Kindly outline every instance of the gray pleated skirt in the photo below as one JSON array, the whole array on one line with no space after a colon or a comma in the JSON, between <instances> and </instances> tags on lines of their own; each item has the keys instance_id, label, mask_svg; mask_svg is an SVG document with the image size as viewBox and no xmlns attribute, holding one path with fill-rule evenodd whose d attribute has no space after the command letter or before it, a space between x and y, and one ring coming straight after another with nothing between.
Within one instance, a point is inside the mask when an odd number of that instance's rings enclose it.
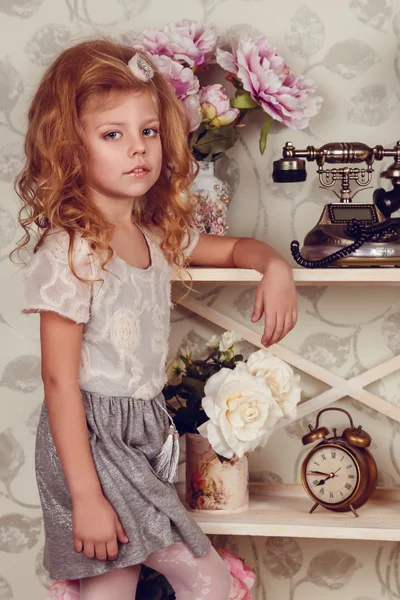
<instances>
[{"instance_id":1,"label":"gray pleated skirt","mask_svg":"<svg viewBox=\"0 0 400 600\"><path fill-rule=\"evenodd\" d=\"M64 474L51 435L45 402L42 408L36 439L36 476L43 511L45 535L44 565L52 579L77 579L101 574L114 569L142 563L148 555L178 541L184 542L196 557L204 556L210 548L210 541L186 510L180 501L174 485L163 481L154 471L150 463L159 452L168 434L169 424L168 416L157 402L165 408L165 401L162 394L151 400L140 400L127 397L111 397L82 391L82 399L85 407L91 450L104 495L117 513L129 540L128 544L119 544L118 558L114 561L102 561L86 558L83 553L76 553L73 548L71 499Z\"/></svg>"}]
</instances>

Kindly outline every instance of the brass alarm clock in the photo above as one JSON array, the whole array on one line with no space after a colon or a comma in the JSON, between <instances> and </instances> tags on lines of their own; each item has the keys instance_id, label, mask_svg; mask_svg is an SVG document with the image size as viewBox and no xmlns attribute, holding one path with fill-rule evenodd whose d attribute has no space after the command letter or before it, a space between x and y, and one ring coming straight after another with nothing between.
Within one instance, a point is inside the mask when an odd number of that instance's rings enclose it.
<instances>
[{"instance_id":1,"label":"brass alarm clock","mask_svg":"<svg viewBox=\"0 0 400 600\"><path fill-rule=\"evenodd\" d=\"M320 441L304 458L301 470L301 477L303 486L308 494L315 503L310 512L311 513L320 505L330 510L339 512L350 511L358 518L356 509L364 504L375 490L377 481L377 466L372 454L367 449L371 442L371 437L360 427L355 427L351 416L346 410L338 408L325 408L318 413L315 428L309 425L310 432L303 436L302 441L304 445ZM320 417L325 411L336 411L344 412L350 420L350 426L345 429L341 436L337 436L337 430L333 427L333 436L327 437L330 432L325 426L319 426Z\"/></svg>"}]
</instances>

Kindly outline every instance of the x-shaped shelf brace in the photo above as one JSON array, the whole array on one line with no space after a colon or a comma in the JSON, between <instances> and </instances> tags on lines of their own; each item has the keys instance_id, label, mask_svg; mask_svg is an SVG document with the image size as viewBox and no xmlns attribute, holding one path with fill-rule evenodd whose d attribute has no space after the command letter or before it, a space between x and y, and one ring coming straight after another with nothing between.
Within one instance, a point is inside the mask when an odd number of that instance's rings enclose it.
<instances>
[{"instance_id":1,"label":"x-shaped shelf brace","mask_svg":"<svg viewBox=\"0 0 400 600\"><path fill-rule=\"evenodd\" d=\"M329 385L331 389L299 404L296 418L292 420L286 419L279 422L278 427L283 427L294 421L326 406L344 397L349 396L361 402L365 405L400 423L400 407L394 405L363 388L368 385L400 369L400 356L396 356L381 364L370 369L359 375L347 380L314 363L290 350L274 343L269 349L273 354L300 370ZM228 331L235 331L246 340L259 348L263 348L260 339L260 334L241 324L220 312L188 296L182 297L182 292L177 293L174 289L172 295L174 302L222 328Z\"/></svg>"}]
</instances>

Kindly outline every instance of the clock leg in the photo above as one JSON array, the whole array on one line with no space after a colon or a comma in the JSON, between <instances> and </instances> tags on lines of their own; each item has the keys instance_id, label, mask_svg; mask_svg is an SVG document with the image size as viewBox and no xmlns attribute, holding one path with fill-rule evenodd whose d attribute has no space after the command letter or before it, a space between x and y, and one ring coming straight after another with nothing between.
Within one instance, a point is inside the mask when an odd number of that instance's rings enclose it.
<instances>
[{"instance_id":1,"label":"clock leg","mask_svg":"<svg viewBox=\"0 0 400 600\"><path fill-rule=\"evenodd\" d=\"M319 505L319 504L320 503L316 502L309 512L311 515L314 512Z\"/></svg>"},{"instance_id":2,"label":"clock leg","mask_svg":"<svg viewBox=\"0 0 400 600\"><path fill-rule=\"evenodd\" d=\"M349 506L355 517L359 517L359 515L356 511L352 505L353 504L349 504Z\"/></svg>"}]
</instances>

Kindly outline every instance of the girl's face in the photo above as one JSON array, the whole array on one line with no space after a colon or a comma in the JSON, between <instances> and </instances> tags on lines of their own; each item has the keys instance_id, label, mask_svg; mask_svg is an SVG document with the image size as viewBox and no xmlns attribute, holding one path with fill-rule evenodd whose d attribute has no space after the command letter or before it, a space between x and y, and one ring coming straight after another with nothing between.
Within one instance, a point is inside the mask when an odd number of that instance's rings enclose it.
<instances>
[{"instance_id":1,"label":"girl's face","mask_svg":"<svg viewBox=\"0 0 400 600\"><path fill-rule=\"evenodd\" d=\"M88 104L82 116L85 144L89 155L88 172L88 184L94 199L129 200L142 196L152 187L159 177L162 165L162 149L159 130L160 126L156 102L152 95L146 92L117 92L104 101L97 99Z\"/></svg>"}]
</instances>

